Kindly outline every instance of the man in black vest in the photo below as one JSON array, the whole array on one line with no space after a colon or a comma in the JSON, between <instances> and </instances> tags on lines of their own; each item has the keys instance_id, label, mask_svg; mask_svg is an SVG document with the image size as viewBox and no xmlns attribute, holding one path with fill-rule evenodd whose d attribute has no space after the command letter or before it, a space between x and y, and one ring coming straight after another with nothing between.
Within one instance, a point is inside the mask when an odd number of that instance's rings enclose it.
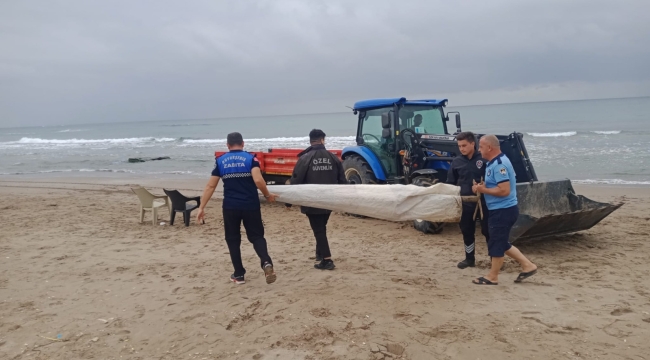
<instances>
[{"instance_id":1,"label":"man in black vest","mask_svg":"<svg viewBox=\"0 0 650 360\"><path fill-rule=\"evenodd\" d=\"M347 184L342 164L338 157L326 150L324 143L326 134L322 130L314 129L309 134L311 146L298 155L300 157L295 167L290 181L291 185L306 184ZM332 211L328 210L301 206L301 212L307 215L316 240L316 261L321 261L313 266L317 269L326 270L333 270L335 266L332 260L326 230L326 226ZM292 206L287 204L288 207Z\"/></svg>"},{"instance_id":2,"label":"man in black vest","mask_svg":"<svg viewBox=\"0 0 650 360\"><path fill-rule=\"evenodd\" d=\"M476 150L476 136L471 132L462 132L455 136L462 156L458 156L454 159L448 172L448 178L446 183L458 186L460 186L460 196L476 196L472 189L474 182L480 183L485 174L486 162L482 157L480 153ZM462 269L475 266L475 241L476 219L474 216L477 204L473 203L463 203L460 225L461 232L463 236L465 248L465 259L457 264L458 268ZM481 221L481 231L488 241L489 236L487 220L488 212L483 196L481 203L483 210L483 217Z\"/></svg>"}]
</instances>

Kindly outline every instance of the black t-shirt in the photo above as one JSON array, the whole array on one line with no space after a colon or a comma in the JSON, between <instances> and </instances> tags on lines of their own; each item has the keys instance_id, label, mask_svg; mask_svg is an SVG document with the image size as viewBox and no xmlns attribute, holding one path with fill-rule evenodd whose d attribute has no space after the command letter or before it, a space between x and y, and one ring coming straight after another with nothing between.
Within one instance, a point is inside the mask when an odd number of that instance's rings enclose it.
<instances>
[{"instance_id":1,"label":"black t-shirt","mask_svg":"<svg viewBox=\"0 0 650 360\"><path fill-rule=\"evenodd\" d=\"M463 196L475 195L472 191L473 181L480 183L482 177L485 178L485 170L487 161L483 159L478 151L475 151L474 156L470 159L465 156L459 156L454 159L448 172L448 178L446 183L462 187L459 194Z\"/></svg>"}]
</instances>

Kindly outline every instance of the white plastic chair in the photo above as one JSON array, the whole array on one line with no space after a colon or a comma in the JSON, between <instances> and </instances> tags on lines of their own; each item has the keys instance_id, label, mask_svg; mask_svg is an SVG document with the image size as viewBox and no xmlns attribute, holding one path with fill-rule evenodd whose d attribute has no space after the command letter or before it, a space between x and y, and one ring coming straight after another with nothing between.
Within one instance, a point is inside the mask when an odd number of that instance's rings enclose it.
<instances>
[{"instance_id":1,"label":"white plastic chair","mask_svg":"<svg viewBox=\"0 0 650 360\"><path fill-rule=\"evenodd\" d=\"M137 188L131 188L133 192L137 195L141 203L140 212L140 223L143 223L145 211L152 211L153 219L151 224L156 225L158 218L158 209L161 207L166 206L169 214L171 211L171 207L170 202L168 196L164 195L154 195L142 187ZM165 201L162 203L154 201L158 199L162 199Z\"/></svg>"}]
</instances>

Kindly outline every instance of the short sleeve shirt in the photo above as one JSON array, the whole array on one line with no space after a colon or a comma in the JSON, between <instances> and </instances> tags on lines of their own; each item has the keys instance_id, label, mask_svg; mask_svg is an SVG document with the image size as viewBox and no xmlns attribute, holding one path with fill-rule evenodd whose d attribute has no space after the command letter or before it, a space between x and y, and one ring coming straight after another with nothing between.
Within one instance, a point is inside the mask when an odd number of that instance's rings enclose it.
<instances>
[{"instance_id":1,"label":"short sleeve shirt","mask_svg":"<svg viewBox=\"0 0 650 360\"><path fill-rule=\"evenodd\" d=\"M516 182L516 175L513 167L509 159L502 153L487 163L486 169L485 184L487 188L494 188L498 186L498 184L509 181L510 187L510 194L504 198L486 194L484 196L488 210L493 210L507 208L517 205Z\"/></svg>"},{"instance_id":2,"label":"short sleeve shirt","mask_svg":"<svg viewBox=\"0 0 650 360\"><path fill-rule=\"evenodd\" d=\"M220 177L223 181L224 191L223 209L234 210L255 210L260 208L260 203L257 188L252 177L252 168L259 167L259 163L254 155L242 150L231 150L231 151L217 158L211 175Z\"/></svg>"}]
</instances>

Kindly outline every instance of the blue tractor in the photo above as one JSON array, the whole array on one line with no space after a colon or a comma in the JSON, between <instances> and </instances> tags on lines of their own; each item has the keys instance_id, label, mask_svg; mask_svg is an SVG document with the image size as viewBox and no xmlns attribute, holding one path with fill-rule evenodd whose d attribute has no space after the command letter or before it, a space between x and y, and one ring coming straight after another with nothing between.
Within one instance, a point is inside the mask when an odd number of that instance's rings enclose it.
<instances>
[{"instance_id":1,"label":"blue tractor","mask_svg":"<svg viewBox=\"0 0 650 360\"><path fill-rule=\"evenodd\" d=\"M409 184L425 180L432 183L445 181L453 154L457 152L455 138L448 130L449 115L444 112L447 100L407 100L403 98L358 101L353 109L355 115L359 115L356 139L357 145L344 148L342 156L348 182L355 184ZM456 132L460 132L460 114L456 113Z\"/></svg>"},{"instance_id":2,"label":"blue tractor","mask_svg":"<svg viewBox=\"0 0 650 360\"><path fill-rule=\"evenodd\" d=\"M460 114L456 112L444 112L448 99L409 100L403 98L376 99L360 101L354 105L353 112L358 117L356 140L357 145L343 148L342 155L346 177L351 184L409 184L424 186L446 181L450 163L459 153L455 137L461 130ZM523 135L515 131L509 135L497 135L501 143L501 150L511 161L516 173L518 199L521 215L511 234L511 241L522 238L535 238L589 229L620 206L597 202L575 194L569 179L545 182L539 182L523 142ZM415 228L426 233L436 233L441 231L444 224L418 220L414 222ZM455 114L455 129L450 130L448 126L451 114Z\"/></svg>"}]
</instances>

